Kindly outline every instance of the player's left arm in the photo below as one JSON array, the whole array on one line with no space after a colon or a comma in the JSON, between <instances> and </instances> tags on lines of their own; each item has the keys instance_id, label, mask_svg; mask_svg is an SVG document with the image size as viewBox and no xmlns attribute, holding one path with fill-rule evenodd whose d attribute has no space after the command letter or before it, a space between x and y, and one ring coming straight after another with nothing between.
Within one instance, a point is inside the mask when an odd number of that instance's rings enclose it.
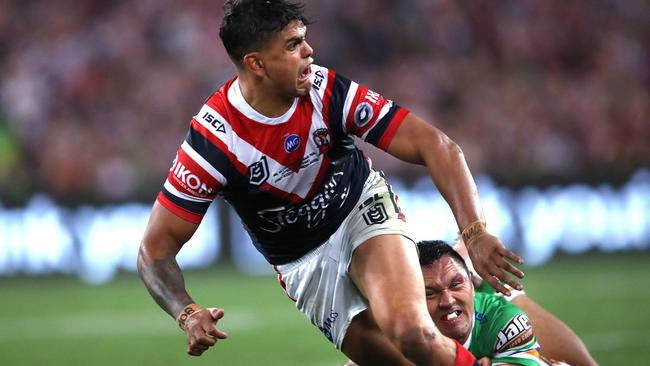
<instances>
[{"instance_id":1,"label":"player's left arm","mask_svg":"<svg viewBox=\"0 0 650 366\"><path fill-rule=\"evenodd\" d=\"M540 344L542 356L552 359L565 361L570 364L589 366L597 366L598 364L590 354L584 343L570 327L527 296L523 295L511 300L511 303L522 309L528 316L532 324L536 337Z\"/></svg>"},{"instance_id":2,"label":"player's left arm","mask_svg":"<svg viewBox=\"0 0 650 366\"><path fill-rule=\"evenodd\" d=\"M509 294L509 290L499 282L502 281L515 288L521 288L520 284L506 274L504 270L523 279L523 272L510 263L507 259L520 263L524 262L519 256L506 248L496 237L485 231L485 220L477 188L460 147L444 133L412 113L408 113L397 130L387 149L390 154L404 161L426 166L436 186L449 205L461 232L468 233L468 228L473 228L479 223L483 224L474 231L470 229L471 239L468 244L468 250L476 271L498 291Z\"/></svg>"}]
</instances>

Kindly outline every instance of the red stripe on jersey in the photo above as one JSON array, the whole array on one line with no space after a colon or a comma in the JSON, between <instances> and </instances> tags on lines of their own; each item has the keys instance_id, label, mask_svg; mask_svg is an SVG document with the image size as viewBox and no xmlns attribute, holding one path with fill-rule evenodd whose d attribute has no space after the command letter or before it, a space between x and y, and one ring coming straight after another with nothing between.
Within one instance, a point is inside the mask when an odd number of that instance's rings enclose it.
<instances>
[{"instance_id":1,"label":"red stripe on jersey","mask_svg":"<svg viewBox=\"0 0 650 366\"><path fill-rule=\"evenodd\" d=\"M323 119L326 124L327 128L331 130L331 126L329 118L329 111L331 100L336 74L333 70L328 70L328 79L327 84L322 101L323 105L322 110L322 115Z\"/></svg>"},{"instance_id":2,"label":"red stripe on jersey","mask_svg":"<svg viewBox=\"0 0 650 366\"><path fill-rule=\"evenodd\" d=\"M181 192L190 196L205 199L214 199L218 191L222 188L221 184L196 162L180 147L177 154L177 158L168 175L168 180L172 186Z\"/></svg>"},{"instance_id":3,"label":"red stripe on jersey","mask_svg":"<svg viewBox=\"0 0 650 366\"><path fill-rule=\"evenodd\" d=\"M390 144L396 132L403 121L410 111L401 107L396 113L386 130L378 142L377 147L385 151L387 151Z\"/></svg>"},{"instance_id":4,"label":"red stripe on jersey","mask_svg":"<svg viewBox=\"0 0 650 366\"><path fill-rule=\"evenodd\" d=\"M203 214L199 214L188 211L170 201L161 191L157 197L157 201L163 206L171 212L182 219L198 225L201 221L203 217Z\"/></svg>"},{"instance_id":5,"label":"red stripe on jersey","mask_svg":"<svg viewBox=\"0 0 650 366\"><path fill-rule=\"evenodd\" d=\"M356 133L357 127L354 122L355 118L355 110L360 102L361 94L363 92L364 96L368 89L361 85L359 85L352 100L350 106L347 117L345 122L346 130L350 133Z\"/></svg>"},{"instance_id":6,"label":"red stripe on jersey","mask_svg":"<svg viewBox=\"0 0 650 366\"><path fill-rule=\"evenodd\" d=\"M225 112L224 118L228 120L233 131L242 139L259 151L295 172L299 170L307 145L313 114L313 105L308 95L299 98L298 103L295 110L288 120L282 123L270 125L250 119L232 105L228 99L224 97L227 107L218 109L220 113ZM298 136L300 144L296 147L287 149L285 145L289 142L289 137L293 135Z\"/></svg>"},{"instance_id":7,"label":"red stripe on jersey","mask_svg":"<svg viewBox=\"0 0 650 366\"><path fill-rule=\"evenodd\" d=\"M235 168L243 175L248 176L248 167L238 160L237 158L220 139L213 134L206 128L193 118L192 120L191 127L193 128L211 142L214 146L222 151L228 158L232 163Z\"/></svg>"},{"instance_id":8,"label":"red stripe on jersey","mask_svg":"<svg viewBox=\"0 0 650 366\"><path fill-rule=\"evenodd\" d=\"M351 104L346 123L346 129L360 138L362 136L377 123L382 108L390 102L381 95L372 91L361 85L359 85L353 101ZM361 126L356 124L360 122L355 120L357 117L358 109L363 102L372 109L372 116L368 117L367 121L362 122ZM367 111L364 113L367 115Z\"/></svg>"},{"instance_id":9,"label":"red stripe on jersey","mask_svg":"<svg viewBox=\"0 0 650 366\"><path fill-rule=\"evenodd\" d=\"M211 142L218 148L224 152L235 167L241 174L247 177L249 176L248 167L235 158L237 157L229 151L224 143L197 121L193 119L192 123L192 127ZM285 191L275 187L265 182L259 187L262 189L272 194L277 197L296 203L304 200L300 196Z\"/></svg>"}]
</instances>

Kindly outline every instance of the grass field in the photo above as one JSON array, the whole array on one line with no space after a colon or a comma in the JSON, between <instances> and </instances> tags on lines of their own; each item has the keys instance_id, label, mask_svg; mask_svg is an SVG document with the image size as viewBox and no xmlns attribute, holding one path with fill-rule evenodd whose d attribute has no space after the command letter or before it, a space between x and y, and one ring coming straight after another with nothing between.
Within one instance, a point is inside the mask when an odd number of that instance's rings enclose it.
<instances>
[{"instance_id":1,"label":"grass field","mask_svg":"<svg viewBox=\"0 0 650 366\"><path fill-rule=\"evenodd\" d=\"M247 277L226 268L186 273L189 290L200 304L216 304L227 310L221 325L229 334L229 338L200 358L189 357L185 353L184 337L171 318L158 308L134 274L123 274L107 285L91 287L71 277L25 278L0 278L0 365L237 365L338 365L345 360L306 319L293 308L293 303L285 297L274 277ZM558 257L545 266L527 269L526 287L529 295L568 323L583 339L601 365L650 365L650 341L645 333L650 327L650 252L622 254L592 254L575 257Z\"/></svg>"}]
</instances>

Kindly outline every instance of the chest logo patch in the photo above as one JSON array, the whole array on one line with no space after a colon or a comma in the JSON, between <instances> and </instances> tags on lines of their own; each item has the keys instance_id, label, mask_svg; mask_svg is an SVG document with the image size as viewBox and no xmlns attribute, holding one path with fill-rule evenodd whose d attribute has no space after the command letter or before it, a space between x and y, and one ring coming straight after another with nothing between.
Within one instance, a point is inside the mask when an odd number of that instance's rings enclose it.
<instances>
[{"instance_id":1,"label":"chest logo patch","mask_svg":"<svg viewBox=\"0 0 650 366\"><path fill-rule=\"evenodd\" d=\"M357 107L354 113L354 122L359 128L364 127L367 123L371 121L374 113L372 106L366 102L361 102Z\"/></svg>"},{"instance_id":2,"label":"chest logo patch","mask_svg":"<svg viewBox=\"0 0 650 366\"><path fill-rule=\"evenodd\" d=\"M320 128L313 132L313 139L318 148L320 153L323 153L327 151L331 144L331 140L330 138L329 131L325 128Z\"/></svg>"},{"instance_id":3,"label":"chest logo patch","mask_svg":"<svg viewBox=\"0 0 650 366\"><path fill-rule=\"evenodd\" d=\"M284 148L287 153L290 153L296 150L300 145L300 137L296 134L292 134L288 136L287 136L284 141Z\"/></svg>"},{"instance_id":4,"label":"chest logo patch","mask_svg":"<svg viewBox=\"0 0 650 366\"><path fill-rule=\"evenodd\" d=\"M264 183L268 179L269 175L269 170L267 161L264 155L260 160L252 164L248 167L249 175L249 182L254 185L259 186Z\"/></svg>"},{"instance_id":5,"label":"chest logo patch","mask_svg":"<svg viewBox=\"0 0 650 366\"><path fill-rule=\"evenodd\" d=\"M529 342L533 339L533 329L527 317L522 314L518 314L510 320L497 335L497 341L495 345L495 352L502 352L506 350L520 346Z\"/></svg>"}]
</instances>

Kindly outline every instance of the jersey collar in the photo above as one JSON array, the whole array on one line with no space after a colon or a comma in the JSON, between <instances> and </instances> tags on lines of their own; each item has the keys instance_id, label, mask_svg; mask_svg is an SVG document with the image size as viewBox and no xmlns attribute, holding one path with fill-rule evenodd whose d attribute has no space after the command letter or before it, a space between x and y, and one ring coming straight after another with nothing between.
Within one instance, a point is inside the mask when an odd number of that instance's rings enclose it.
<instances>
[{"instance_id":1,"label":"jersey collar","mask_svg":"<svg viewBox=\"0 0 650 366\"><path fill-rule=\"evenodd\" d=\"M231 86L228 90L227 95L229 102L238 110L248 118L257 122L272 125L280 124L288 121L295 111L297 107L299 98L295 98L291 107L281 116L273 118L267 117L258 112L250 106L243 96L239 83L238 77L231 85Z\"/></svg>"}]
</instances>

